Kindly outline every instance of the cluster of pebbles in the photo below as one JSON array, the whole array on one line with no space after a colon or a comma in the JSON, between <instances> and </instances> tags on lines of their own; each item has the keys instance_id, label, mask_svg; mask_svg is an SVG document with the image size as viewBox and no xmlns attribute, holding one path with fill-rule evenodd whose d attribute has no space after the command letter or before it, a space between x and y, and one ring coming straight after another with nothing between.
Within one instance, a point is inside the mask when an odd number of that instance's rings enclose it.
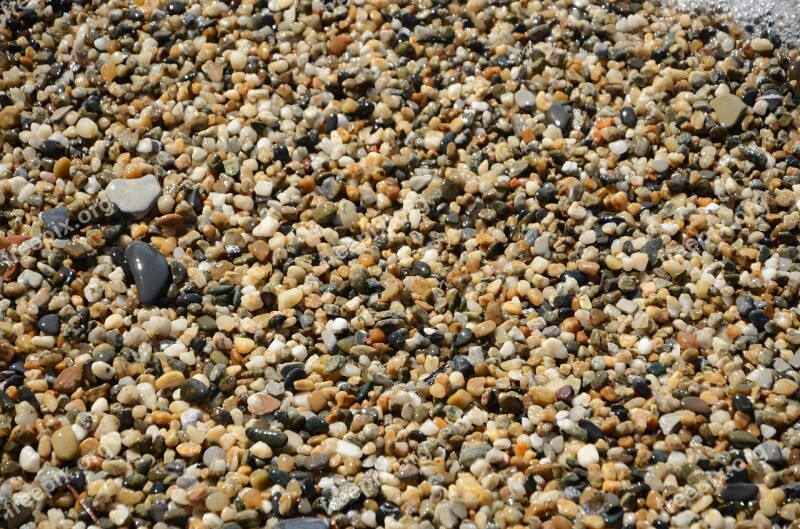
<instances>
[{"instance_id":1,"label":"cluster of pebbles","mask_svg":"<svg viewBox=\"0 0 800 529\"><path fill-rule=\"evenodd\" d=\"M16 529L150 528L233 529L402 528L443 529L753 528L800 527L800 339L798 308L800 285L800 59L776 37L632 0L449 1L185 0L33 0L5 3L0 18L0 496L1 526Z\"/></svg>"}]
</instances>

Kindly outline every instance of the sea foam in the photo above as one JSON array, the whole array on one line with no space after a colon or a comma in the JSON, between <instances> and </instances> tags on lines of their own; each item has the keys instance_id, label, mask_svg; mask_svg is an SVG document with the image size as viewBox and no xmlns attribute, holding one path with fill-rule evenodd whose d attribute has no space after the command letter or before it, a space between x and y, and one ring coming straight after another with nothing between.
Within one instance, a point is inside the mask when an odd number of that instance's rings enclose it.
<instances>
[{"instance_id":1,"label":"sea foam","mask_svg":"<svg viewBox=\"0 0 800 529\"><path fill-rule=\"evenodd\" d=\"M772 34L779 35L786 46L800 46L800 3L796 0L662 0L662 5L681 11L690 12L701 11L718 15L724 19L727 18L744 28L749 30L753 36L759 36L766 31Z\"/></svg>"}]
</instances>

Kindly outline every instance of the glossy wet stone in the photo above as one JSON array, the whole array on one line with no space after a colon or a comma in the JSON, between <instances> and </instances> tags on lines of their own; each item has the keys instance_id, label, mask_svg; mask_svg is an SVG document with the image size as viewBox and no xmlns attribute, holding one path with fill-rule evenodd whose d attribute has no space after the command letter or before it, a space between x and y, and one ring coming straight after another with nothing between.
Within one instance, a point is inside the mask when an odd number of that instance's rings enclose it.
<instances>
[{"instance_id":1,"label":"glossy wet stone","mask_svg":"<svg viewBox=\"0 0 800 529\"><path fill-rule=\"evenodd\" d=\"M170 280L170 271L166 260L162 254L149 245L136 241L129 245L125 251L125 259L133 277L137 288L137 295L141 304L153 304L162 296Z\"/></svg>"}]
</instances>

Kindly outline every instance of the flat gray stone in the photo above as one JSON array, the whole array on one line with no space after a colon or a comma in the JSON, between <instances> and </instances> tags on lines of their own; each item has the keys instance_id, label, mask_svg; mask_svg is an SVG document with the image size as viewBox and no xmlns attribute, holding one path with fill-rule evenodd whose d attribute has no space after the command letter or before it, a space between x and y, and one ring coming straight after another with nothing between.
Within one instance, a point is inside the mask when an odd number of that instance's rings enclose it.
<instances>
[{"instance_id":1,"label":"flat gray stone","mask_svg":"<svg viewBox=\"0 0 800 529\"><path fill-rule=\"evenodd\" d=\"M136 219L145 216L153 207L162 193L162 189L156 177L152 175L146 175L137 179L127 179L119 178L111 181L106 188L106 197L123 212Z\"/></svg>"}]
</instances>

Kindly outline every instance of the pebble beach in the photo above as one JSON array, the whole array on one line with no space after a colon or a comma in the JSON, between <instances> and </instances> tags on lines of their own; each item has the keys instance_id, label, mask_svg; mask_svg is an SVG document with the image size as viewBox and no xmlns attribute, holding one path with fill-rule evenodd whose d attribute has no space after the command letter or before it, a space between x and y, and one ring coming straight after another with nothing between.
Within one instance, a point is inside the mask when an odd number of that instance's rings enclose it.
<instances>
[{"instance_id":1,"label":"pebble beach","mask_svg":"<svg viewBox=\"0 0 800 529\"><path fill-rule=\"evenodd\" d=\"M701 9L689 12L633 0L257 0L39 0L0 5L0 527L12 529L571 529L800 529L800 49L779 34L740 25Z\"/></svg>"}]
</instances>

